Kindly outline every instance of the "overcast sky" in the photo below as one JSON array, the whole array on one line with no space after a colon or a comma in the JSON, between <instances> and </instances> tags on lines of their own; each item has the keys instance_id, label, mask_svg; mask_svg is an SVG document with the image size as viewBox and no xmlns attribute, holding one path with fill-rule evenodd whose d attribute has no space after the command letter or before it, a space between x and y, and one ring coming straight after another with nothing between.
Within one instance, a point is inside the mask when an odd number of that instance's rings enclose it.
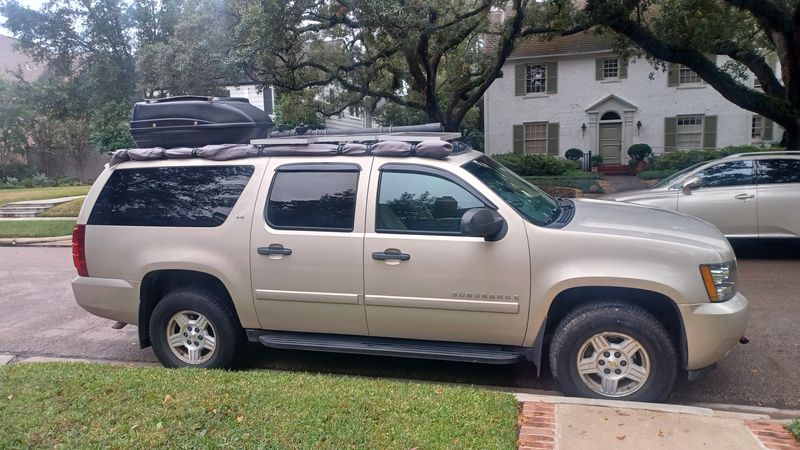
<instances>
[{"instance_id":1,"label":"overcast sky","mask_svg":"<svg viewBox=\"0 0 800 450\"><path fill-rule=\"evenodd\" d=\"M46 0L16 0L21 4L25 6L30 8L39 9L44 4ZM12 36L11 32L10 32L4 27L0 25L0 34L6 35L8 36ZM0 16L0 23L4 23L6 19L2 16Z\"/></svg>"}]
</instances>

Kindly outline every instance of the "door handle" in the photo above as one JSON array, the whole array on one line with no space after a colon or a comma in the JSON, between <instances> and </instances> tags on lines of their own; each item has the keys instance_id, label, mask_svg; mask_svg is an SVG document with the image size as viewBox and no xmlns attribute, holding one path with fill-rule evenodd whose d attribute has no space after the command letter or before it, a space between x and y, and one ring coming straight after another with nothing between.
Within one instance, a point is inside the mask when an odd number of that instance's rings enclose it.
<instances>
[{"instance_id":1,"label":"door handle","mask_svg":"<svg viewBox=\"0 0 800 450\"><path fill-rule=\"evenodd\" d=\"M287 256L292 254L292 250L288 248L283 247L283 245L279 244L272 244L267 247L261 247L257 248L258 254L263 255L287 255Z\"/></svg>"},{"instance_id":2,"label":"door handle","mask_svg":"<svg viewBox=\"0 0 800 450\"><path fill-rule=\"evenodd\" d=\"M402 252L396 249L387 249L382 252L372 252L372 258L376 260L383 261L392 260L405 261L410 260L410 255Z\"/></svg>"},{"instance_id":3,"label":"door handle","mask_svg":"<svg viewBox=\"0 0 800 450\"><path fill-rule=\"evenodd\" d=\"M743 200L745 200L756 197L753 195L742 193L743 194L739 194L734 197L736 199Z\"/></svg>"}]
</instances>

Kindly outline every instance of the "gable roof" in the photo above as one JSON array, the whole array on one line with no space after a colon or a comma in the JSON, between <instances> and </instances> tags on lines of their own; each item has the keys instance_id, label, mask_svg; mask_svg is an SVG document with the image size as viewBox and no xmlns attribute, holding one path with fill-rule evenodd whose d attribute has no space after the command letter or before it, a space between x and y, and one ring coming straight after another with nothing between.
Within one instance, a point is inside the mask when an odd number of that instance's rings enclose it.
<instances>
[{"instance_id":1,"label":"gable roof","mask_svg":"<svg viewBox=\"0 0 800 450\"><path fill-rule=\"evenodd\" d=\"M13 79L18 69L21 69L24 80L29 82L38 79L44 71L45 64L36 63L33 59L15 48L18 40L4 35L0 35L0 77L8 79Z\"/></svg>"},{"instance_id":2,"label":"gable roof","mask_svg":"<svg viewBox=\"0 0 800 450\"><path fill-rule=\"evenodd\" d=\"M538 36L533 36L524 40L519 42L508 59L532 57L536 57L571 54L594 53L613 50L613 46L614 36L609 33L599 34L593 30L589 30L575 34L554 38L550 40L544 40Z\"/></svg>"}]
</instances>

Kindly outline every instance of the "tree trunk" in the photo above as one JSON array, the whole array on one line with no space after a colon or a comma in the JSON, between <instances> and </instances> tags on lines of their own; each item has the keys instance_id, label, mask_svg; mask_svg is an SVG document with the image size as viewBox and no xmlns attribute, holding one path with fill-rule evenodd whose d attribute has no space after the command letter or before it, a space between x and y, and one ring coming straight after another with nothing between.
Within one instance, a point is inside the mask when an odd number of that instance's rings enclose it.
<instances>
[{"instance_id":1,"label":"tree trunk","mask_svg":"<svg viewBox=\"0 0 800 450\"><path fill-rule=\"evenodd\" d=\"M788 129L785 131L786 135L786 149L792 151L800 150L800 131L798 131L800 128L799 126L798 129Z\"/></svg>"}]
</instances>

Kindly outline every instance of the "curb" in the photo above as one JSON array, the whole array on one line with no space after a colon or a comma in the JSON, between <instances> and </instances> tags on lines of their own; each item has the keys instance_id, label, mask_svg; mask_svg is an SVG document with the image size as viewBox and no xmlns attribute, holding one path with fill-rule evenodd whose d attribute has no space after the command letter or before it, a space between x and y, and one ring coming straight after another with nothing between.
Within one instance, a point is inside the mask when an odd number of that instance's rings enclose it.
<instances>
[{"instance_id":1,"label":"curb","mask_svg":"<svg viewBox=\"0 0 800 450\"><path fill-rule=\"evenodd\" d=\"M515 394L516 398L518 402L538 402L552 404L566 404L620 408L682 414L711 417L716 416L715 411L709 408L679 405L649 403L626 401L593 399L525 394Z\"/></svg>"},{"instance_id":2,"label":"curb","mask_svg":"<svg viewBox=\"0 0 800 450\"><path fill-rule=\"evenodd\" d=\"M0 238L0 246L24 246L36 244L50 244L63 241L71 241L72 237L70 234L69 236L46 237L38 238Z\"/></svg>"}]
</instances>

